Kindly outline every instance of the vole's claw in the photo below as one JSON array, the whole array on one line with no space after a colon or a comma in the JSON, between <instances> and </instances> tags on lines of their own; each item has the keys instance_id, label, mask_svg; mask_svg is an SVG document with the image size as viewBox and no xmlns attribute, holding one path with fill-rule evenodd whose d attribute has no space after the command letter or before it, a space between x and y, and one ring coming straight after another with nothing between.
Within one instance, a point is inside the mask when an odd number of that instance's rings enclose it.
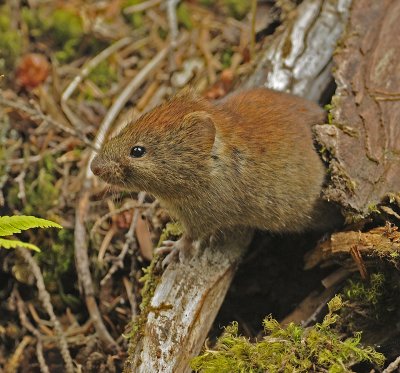
<instances>
[{"instance_id":1,"label":"vole's claw","mask_svg":"<svg viewBox=\"0 0 400 373\"><path fill-rule=\"evenodd\" d=\"M175 246L176 242L171 240L167 240L162 242L162 246L159 247L155 249L155 254L162 255L170 254L175 248Z\"/></svg>"},{"instance_id":2,"label":"vole's claw","mask_svg":"<svg viewBox=\"0 0 400 373\"><path fill-rule=\"evenodd\" d=\"M191 239L187 238L188 237L182 236L178 241L166 240L162 242L162 246L158 247L155 251L156 254L161 255L166 255L162 262L162 268L164 269L170 264L178 261L182 263L190 258L190 254L193 247Z\"/></svg>"},{"instance_id":3,"label":"vole's claw","mask_svg":"<svg viewBox=\"0 0 400 373\"><path fill-rule=\"evenodd\" d=\"M155 254L160 255L166 255L164 259L162 260L161 265L162 269L165 270L171 263L176 262L179 260L179 251L180 251L178 247L176 247L176 242L171 240L167 240L162 242L162 246L159 247L155 249Z\"/></svg>"}]
</instances>

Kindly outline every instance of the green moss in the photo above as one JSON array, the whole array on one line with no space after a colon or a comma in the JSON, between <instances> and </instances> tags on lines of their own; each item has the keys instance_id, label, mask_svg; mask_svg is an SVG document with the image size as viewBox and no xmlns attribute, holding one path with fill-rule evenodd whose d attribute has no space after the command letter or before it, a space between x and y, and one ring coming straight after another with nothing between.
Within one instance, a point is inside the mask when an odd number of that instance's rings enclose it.
<instances>
[{"instance_id":1,"label":"green moss","mask_svg":"<svg viewBox=\"0 0 400 373\"><path fill-rule=\"evenodd\" d=\"M221 62L224 68L227 68L231 66L232 58L233 54L233 50L231 48L227 48L227 49L223 51L221 58Z\"/></svg>"},{"instance_id":2,"label":"green moss","mask_svg":"<svg viewBox=\"0 0 400 373\"><path fill-rule=\"evenodd\" d=\"M111 64L109 61L105 60L100 63L96 68L91 71L89 77L99 88L104 89L109 89L111 83L117 80L117 73L115 65Z\"/></svg>"},{"instance_id":3,"label":"green moss","mask_svg":"<svg viewBox=\"0 0 400 373\"><path fill-rule=\"evenodd\" d=\"M16 30L12 30L11 25L11 16L9 8L6 4L0 7L0 74L5 74L3 75L8 76L11 70L13 70L17 59L21 54L22 50L22 38L20 33Z\"/></svg>"},{"instance_id":4,"label":"green moss","mask_svg":"<svg viewBox=\"0 0 400 373\"><path fill-rule=\"evenodd\" d=\"M240 20L244 18L249 11L251 7L251 2L247 0L223 0L224 5L227 6L230 15Z\"/></svg>"},{"instance_id":5,"label":"green moss","mask_svg":"<svg viewBox=\"0 0 400 373\"><path fill-rule=\"evenodd\" d=\"M332 111L334 106L332 104L328 104L324 106L324 108L327 112L327 118L328 124L332 124L333 118L333 116Z\"/></svg>"},{"instance_id":6,"label":"green moss","mask_svg":"<svg viewBox=\"0 0 400 373\"><path fill-rule=\"evenodd\" d=\"M55 185L55 179L54 175L46 169L41 169L38 176L36 180L31 183L26 190L26 194L27 202L23 209L24 214L30 215L35 214L42 216L47 216L50 210L54 208L58 204L59 190Z\"/></svg>"},{"instance_id":7,"label":"green moss","mask_svg":"<svg viewBox=\"0 0 400 373\"><path fill-rule=\"evenodd\" d=\"M56 42L58 46L62 46L66 43L74 40L77 44L83 35L83 27L81 19L78 14L70 10L64 9L58 9L53 12L51 20L51 25L50 30L54 32L52 35Z\"/></svg>"},{"instance_id":8,"label":"green moss","mask_svg":"<svg viewBox=\"0 0 400 373\"><path fill-rule=\"evenodd\" d=\"M36 174L36 169L30 169L27 173L24 180L26 198L26 202L23 206L19 195L19 186L15 183L9 190L7 196L7 202L10 207L16 210L20 210L23 214L39 216L50 219L57 220L57 218L51 215L54 208L58 205L58 201L60 193L59 186L56 182L56 176L54 170L55 165L54 164L55 160L52 156L48 156L43 159L39 166L39 175Z\"/></svg>"},{"instance_id":9,"label":"green moss","mask_svg":"<svg viewBox=\"0 0 400 373\"><path fill-rule=\"evenodd\" d=\"M370 203L367 207L369 213L375 213L380 214L380 209L379 211L378 207L376 203Z\"/></svg>"},{"instance_id":10,"label":"green moss","mask_svg":"<svg viewBox=\"0 0 400 373\"><path fill-rule=\"evenodd\" d=\"M181 2L178 7L177 10L177 16L179 23L185 27L186 29L190 30L193 28L193 24L189 9L188 9L187 5L183 2Z\"/></svg>"},{"instance_id":11,"label":"green moss","mask_svg":"<svg viewBox=\"0 0 400 373\"><path fill-rule=\"evenodd\" d=\"M245 337L239 336L237 322L226 328L223 334L218 340L214 350L206 350L198 357L192 360L192 368L197 372L214 373L275 372L298 372L325 371L333 373L340 372L351 372L350 367L356 363L363 361L374 363L381 366L384 362L384 356L376 351L371 347L362 347L360 343L361 333L356 333L354 337L343 340L335 331L333 327L339 318L336 312L343 307L341 297L337 296L328 303L329 311L322 323L306 329L293 323L289 324L286 328L282 328L278 322L270 316L264 320L264 329L266 336L260 341L252 343Z\"/></svg>"},{"instance_id":12,"label":"green moss","mask_svg":"<svg viewBox=\"0 0 400 373\"><path fill-rule=\"evenodd\" d=\"M83 35L83 27L81 19L76 13L66 9L56 9L52 15L51 22L49 29L53 38L55 41L56 47L61 48L56 54L57 59L63 62L67 61L76 56L76 49L82 41Z\"/></svg>"},{"instance_id":13,"label":"green moss","mask_svg":"<svg viewBox=\"0 0 400 373\"><path fill-rule=\"evenodd\" d=\"M215 0L199 0L199 3L204 6L208 6L207 7L211 6L215 4Z\"/></svg>"},{"instance_id":14,"label":"green moss","mask_svg":"<svg viewBox=\"0 0 400 373\"><path fill-rule=\"evenodd\" d=\"M68 9L60 8L50 12L48 8L41 8L33 10L24 7L22 10L22 18L28 27L31 36L37 38L49 38L54 43L55 55L60 62L65 62L77 56L77 47L82 45L84 34L82 21L78 13Z\"/></svg>"},{"instance_id":15,"label":"green moss","mask_svg":"<svg viewBox=\"0 0 400 373\"><path fill-rule=\"evenodd\" d=\"M359 278L349 280L346 286L342 292L345 305L341 311L341 324L349 330L367 329L372 330L381 328L381 325L386 325L394 323L398 312L398 300L400 296L400 276L398 272L386 267L385 273L376 273L371 275L369 281L364 281Z\"/></svg>"},{"instance_id":16,"label":"green moss","mask_svg":"<svg viewBox=\"0 0 400 373\"><path fill-rule=\"evenodd\" d=\"M372 274L370 280L367 282L349 280L348 284L343 291L345 298L350 301L359 301L363 302L367 304L376 305L380 301L383 294L383 288L385 281L385 276L381 273L375 273L377 274Z\"/></svg>"},{"instance_id":17,"label":"green moss","mask_svg":"<svg viewBox=\"0 0 400 373\"><path fill-rule=\"evenodd\" d=\"M143 12L137 12L125 15L126 20L134 27L132 28L138 28L142 26L144 22L144 16ZM130 6L136 5L143 2L143 0L125 0L122 6L122 10L123 9Z\"/></svg>"}]
</instances>

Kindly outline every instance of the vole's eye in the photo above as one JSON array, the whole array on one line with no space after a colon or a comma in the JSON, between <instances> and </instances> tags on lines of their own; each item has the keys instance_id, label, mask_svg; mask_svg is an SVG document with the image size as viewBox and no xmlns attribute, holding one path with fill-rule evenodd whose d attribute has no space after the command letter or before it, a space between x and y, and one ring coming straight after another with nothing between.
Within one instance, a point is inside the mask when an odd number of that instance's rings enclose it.
<instances>
[{"instance_id":1,"label":"vole's eye","mask_svg":"<svg viewBox=\"0 0 400 373\"><path fill-rule=\"evenodd\" d=\"M146 152L146 149L144 147L140 146L135 146L133 147L132 147L130 152L130 156L134 158L139 158L143 156Z\"/></svg>"}]
</instances>

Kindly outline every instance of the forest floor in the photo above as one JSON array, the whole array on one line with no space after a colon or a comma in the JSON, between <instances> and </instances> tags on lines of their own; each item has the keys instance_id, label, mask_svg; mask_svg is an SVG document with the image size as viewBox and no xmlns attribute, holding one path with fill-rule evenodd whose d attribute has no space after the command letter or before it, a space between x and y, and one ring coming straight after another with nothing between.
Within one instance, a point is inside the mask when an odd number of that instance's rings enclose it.
<instances>
[{"instance_id":1,"label":"forest floor","mask_svg":"<svg viewBox=\"0 0 400 373\"><path fill-rule=\"evenodd\" d=\"M89 175L88 164L96 145L119 130L126 121L135 119L189 84L209 99L223 98L250 72L267 34L271 34L278 24L282 12L287 11L270 2L260 2L253 29L250 14L250 2L193 0L179 3L174 17L168 16L168 9L156 0L141 1L135 0L100 2L92 1L15 2L6 0L0 3L0 185L0 215L32 215L58 222L64 229L28 231L18 236L42 249L33 255L39 268L39 274L19 251L0 249L0 366L7 372L40 372L47 366L49 372L65 372L65 351L59 348L63 338L67 341L70 355L84 372L120 372L127 352L111 354L101 347L95 336L82 286L78 280L76 256L76 213L81 207L79 197L85 181L93 182L83 228L89 235L83 236L88 254L93 287L105 326L122 351L127 351L127 340L124 336L134 315L140 312L143 269L149 265L162 230L170 219L167 212L149 195L128 193L106 185ZM331 281L331 274L342 273L338 264L304 270L304 255L322 238L316 235L295 235L287 237L273 237L259 231L237 273L209 336L212 343L232 321L238 321L241 334L253 340L263 331L263 319L270 314L281 322L320 322L327 309L325 304L344 287L343 282L350 274L346 272L339 280ZM53 309L65 332L62 339L49 320L48 311L42 302L43 292L37 285L41 279L44 283ZM387 356L394 357L400 352L386 345ZM171 38L177 46L171 49Z\"/></svg>"}]
</instances>

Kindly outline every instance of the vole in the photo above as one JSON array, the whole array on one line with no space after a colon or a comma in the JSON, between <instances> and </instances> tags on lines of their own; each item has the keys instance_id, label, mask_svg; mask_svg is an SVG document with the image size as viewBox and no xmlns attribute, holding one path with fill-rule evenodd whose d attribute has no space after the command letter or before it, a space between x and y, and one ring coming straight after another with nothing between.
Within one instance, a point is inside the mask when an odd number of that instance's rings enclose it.
<instances>
[{"instance_id":1,"label":"vole","mask_svg":"<svg viewBox=\"0 0 400 373\"><path fill-rule=\"evenodd\" d=\"M293 95L260 88L240 92L229 96L219 103L213 103L190 92L178 95L125 127L118 135L107 142L91 164L92 171L105 181L133 191L144 190L157 197L173 216L179 219L186 231L183 236L174 246L182 251L190 248L193 240L204 239L225 228L248 226L276 233L293 232L324 228L330 225L320 194L325 175L325 168L313 145L312 125L324 123L325 113L317 104Z\"/></svg>"}]
</instances>

